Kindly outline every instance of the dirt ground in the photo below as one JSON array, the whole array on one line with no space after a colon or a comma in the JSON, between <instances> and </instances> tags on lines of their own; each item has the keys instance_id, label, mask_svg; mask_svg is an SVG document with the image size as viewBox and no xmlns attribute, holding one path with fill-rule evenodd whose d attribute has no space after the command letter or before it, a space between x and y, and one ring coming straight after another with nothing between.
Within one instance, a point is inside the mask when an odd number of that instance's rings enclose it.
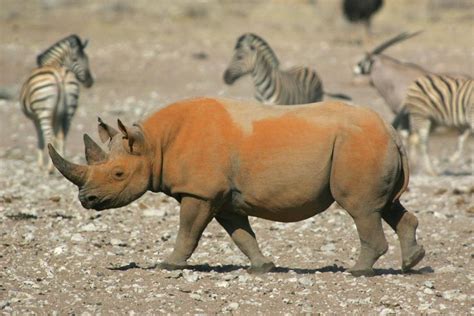
<instances>
[{"instance_id":1,"label":"dirt ground","mask_svg":"<svg viewBox=\"0 0 474 316\"><path fill-rule=\"evenodd\" d=\"M420 223L418 235L427 252L425 259L409 274L401 274L398 239L385 224L390 250L376 264L376 277L355 278L345 271L354 263L360 248L354 223L345 211L334 205L327 212L302 222L287 224L251 219L264 254L272 257L278 268L267 275L251 275L246 272L249 263L215 221L207 228L187 270L170 272L153 268L172 250L178 227L179 204L163 195L149 193L129 206L100 213L83 209L77 200L77 189L60 176L47 176L36 167L34 126L22 115L18 100L0 101L0 311L5 314L212 314L229 313L242 315L265 314L474 314L473 224L474 208L474 179L472 175L474 142L471 135L464 157L455 165L446 160L456 147L455 133L438 133L432 137L430 152L441 177L412 174L409 190L401 201L418 216ZM265 38L274 49L284 67L307 65L314 67L323 79L327 91L348 93L356 104L370 107L389 120L393 116L367 80L354 80L351 69L367 48L402 31L424 30L423 35L387 50L389 55L420 64L434 71L473 74L474 5L472 1L424 0L387 0L384 9L375 17L372 43L360 44L362 30L342 19L338 1L323 0L311 1L232 1L228 0L172 1L88 1L54 0L30 1L0 0L0 88L16 91L34 66L36 55L64 36L75 33L90 41L87 51L96 82L92 89L82 89L79 106L67 144L67 157L83 163L82 133L87 132L96 137L96 116L112 123L118 117L130 123L175 100L202 95L252 99L253 91L250 78L243 78L233 86L225 86L222 77L237 37L245 32L254 32Z\"/></svg>"}]
</instances>

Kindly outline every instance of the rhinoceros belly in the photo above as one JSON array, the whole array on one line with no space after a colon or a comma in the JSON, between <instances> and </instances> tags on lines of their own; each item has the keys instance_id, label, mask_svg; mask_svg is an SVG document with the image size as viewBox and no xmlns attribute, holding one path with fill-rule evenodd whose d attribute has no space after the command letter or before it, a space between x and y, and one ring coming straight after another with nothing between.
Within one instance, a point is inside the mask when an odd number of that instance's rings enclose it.
<instances>
[{"instance_id":1,"label":"rhinoceros belly","mask_svg":"<svg viewBox=\"0 0 474 316\"><path fill-rule=\"evenodd\" d=\"M329 177L330 169L329 164L319 164L319 168L309 168L301 166L293 166L287 163L286 167L266 172L261 172L250 176L232 191L232 206L234 211L250 216L258 217L270 220L285 222L293 222L303 220L323 211L333 203L334 199L331 194L329 184Z\"/></svg>"}]
</instances>

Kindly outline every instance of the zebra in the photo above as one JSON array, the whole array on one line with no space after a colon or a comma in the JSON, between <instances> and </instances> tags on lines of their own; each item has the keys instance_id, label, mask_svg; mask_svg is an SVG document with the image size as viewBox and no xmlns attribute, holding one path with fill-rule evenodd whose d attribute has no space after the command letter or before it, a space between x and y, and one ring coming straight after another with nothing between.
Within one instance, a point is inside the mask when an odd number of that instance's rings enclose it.
<instances>
[{"instance_id":1,"label":"zebra","mask_svg":"<svg viewBox=\"0 0 474 316\"><path fill-rule=\"evenodd\" d=\"M45 143L53 143L64 155L64 142L69 130L72 118L77 108L79 95L79 82L89 89L93 84L93 79L89 67L88 57L84 51L87 45L87 40L83 42L77 35L73 34L57 42L37 57L37 68L32 71L22 87L20 95L20 102L23 112L34 124L37 135L37 144L38 164L41 168L45 167L44 155L46 155L45 148ZM53 164L47 155L48 162L47 170L51 173L53 169Z\"/></svg>"},{"instance_id":2,"label":"zebra","mask_svg":"<svg viewBox=\"0 0 474 316\"><path fill-rule=\"evenodd\" d=\"M322 81L314 70L306 67L295 67L285 71L279 69L279 61L275 53L266 41L260 37L252 33L246 33L239 37L234 49L234 54L228 67L225 71L223 78L225 83L229 85L233 84L239 78L247 74L251 74L256 89L255 98L259 101L266 104L281 105L287 105L309 103L321 101L324 95L348 100L352 99L344 94L333 94L324 92Z\"/></svg>"},{"instance_id":3,"label":"zebra","mask_svg":"<svg viewBox=\"0 0 474 316\"><path fill-rule=\"evenodd\" d=\"M450 162L454 162L460 158L462 154L465 142L472 130L474 125L474 99L473 95L474 81L472 78L461 77L453 75L435 74L430 73L417 78L409 87L402 108L399 115L408 115L409 119L409 142L412 161L415 160L415 150L420 149L424 166L427 172L433 175L437 174L434 169L427 153L428 141L428 137L432 126L444 126L457 129L460 133L458 141L457 149L450 158Z\"/></svg>"}]
</instances>

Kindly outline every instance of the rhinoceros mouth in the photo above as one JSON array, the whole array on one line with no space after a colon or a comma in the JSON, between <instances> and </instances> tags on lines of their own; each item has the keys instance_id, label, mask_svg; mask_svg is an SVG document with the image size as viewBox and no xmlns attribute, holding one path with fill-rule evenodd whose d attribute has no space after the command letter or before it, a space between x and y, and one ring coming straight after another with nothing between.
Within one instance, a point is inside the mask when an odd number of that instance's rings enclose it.
<instances>
[{"instance_id":1,"label":"rhinoceros mouth","mask_svg":"<svg viewBox=\"0 0 474 316\"><path fill-rule=\"evenodd\" d=\"M82 206L86 209L93 209L99 211L109 208L111 208L110 204L111 200L106 198L99 199L97 196L92 195L88 194L84 191L80 191L79 194L79 199L81 203Z\"/></svg>"},{"instance_id":2,"label":"rhinoceros mouth","mask_svg":"<svg viewBox=\"0 0 474 316\"><path fill-rule=\"evenodd\" d=\"M93 209L97 211L102 211L106 209L113 208L113 206L110 206L109 200L102 200L104 201L96 202L92 203L87 201L81 201L82 206L87 209Z\"/></svg>"}]
</instances>

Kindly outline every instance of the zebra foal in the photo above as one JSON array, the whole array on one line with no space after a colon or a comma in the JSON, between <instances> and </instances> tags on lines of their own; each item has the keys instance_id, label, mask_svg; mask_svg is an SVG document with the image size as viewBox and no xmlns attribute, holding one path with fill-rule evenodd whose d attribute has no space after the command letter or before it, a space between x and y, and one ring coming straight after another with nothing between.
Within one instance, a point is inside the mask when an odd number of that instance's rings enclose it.
<instances>
[{"instance_id":1,"label":"zebra foal","mask_svg":"<svg viewBox=\"0 0 474 316\"><path fill-rule=\"evenodd\" d=\"M288 70L280 70L279 65L279 60L274 52L264 39L252 33L246 33L239 37L234 49L234 54L229 65L224 74L224 82L229 85L233 84L239 78L247 74L251 74L256 89L255 98L259 101L266 104L285 105L310 103L321 101L324 95L348 100L352 99L344 94L333 94L324 92L322 81L314 70L306 67L295 67Z\"/></svg>"},{"instance_id":2,"label":"zebra foal","mask_svg":"<svg viewBox=\"0 0 474 316\"><path fill-rule=\"evenodd\" d=\"M444 126L457 129L460 133L457 149L450 159L451 162L458 160L462 154L465 142L472 130L474 125L474 99L473 95L474 81L472 78L463 78L447 75L431 74L427 74L418 78L409 86L402 110L399 115L407 114L409 118L410 130L409 142L412 161L416 158L416 152L419 148L423 161L424 167L431 175L437 175L429 158L427 151L429 134L432 126Z\"/></svg>"},{"instance_id":3,"label":"zebra foal","mask_svg":"<svg viewBox=\"0 0 474 316\"><path fill-rule=\"evenodd\" d=\"M77 35L71 35L54 44L37 57L37 68L33 70L21 88L20 101L24 114L34 123L38 140L37 144L38 164L41 168L45 166L44 154L48 161L47 171L52 172L53 165L45 150L45 143L53 143L64 155L64 142L69 130L71 121L77 108L79 95L79 84L81 83L88 88L93 85L93 79L89 68L88 57L84 51L87 45L87 41L83 42Z\"/></svg>"}]
</instances>

